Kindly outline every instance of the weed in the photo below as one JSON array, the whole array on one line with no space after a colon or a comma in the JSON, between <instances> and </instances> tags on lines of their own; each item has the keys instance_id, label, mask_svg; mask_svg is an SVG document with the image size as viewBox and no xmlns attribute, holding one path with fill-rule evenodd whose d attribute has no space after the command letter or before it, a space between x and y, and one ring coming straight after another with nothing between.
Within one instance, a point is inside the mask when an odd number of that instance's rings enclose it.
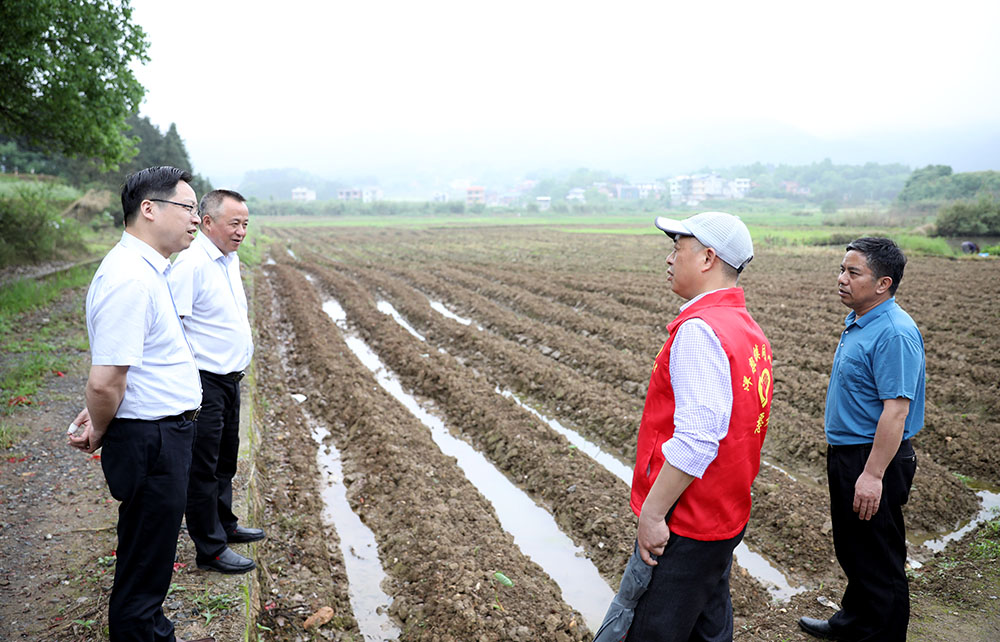
<instances>
[{"instance_id":1,"label":"weed","mask_svg":"<svg viewBox=\"0 0 1000 642\"><path fill-rule=\"evenodd\" d=\"M968 486L972 481L972 477L967 476L960 473L954 472L952 474L958 479L965 485ZM963 417L964 419L964 414Z\"/></svg>"},{"instance_id":2,"label":"weed","mask_svg":"<svg viewBox=\"0 0 1000 642\"><path fill-rule=\"evenodd\" d=\"M28 431L26 427L10 423L0 418L0 449L7 450L13 447Z\"/></svg>"},{"instance_id":3,"label":"weed","mask_svg":"<svg viewBox=\"0 0 1000 642\"><path fill-rule=\"evenodd\" d=\"M191 599L197 607L201 614L206 620L206 624L210 623L212 619L218 616L220 611L226 611L239 601L238 597L223 593L214 595L210 594L210 590L206 589L204 593Z\"/></svg>"},{"instance_id":4,"label":"weed","mask_svg":"<svg viewBox=\"0 0 1000 642\"><path fill-rule=\"evenodd\" d=\"M987 522L982 526L972 546L972 552L975 557L986 559L995 559L1000 557L1000 519Z\"/></svg>"},{"instance_id":5,"label":"weed","mask_svg":"<svg viewBox=\"0 0 1000 642\"><path fill-rule=\"evenodd\" d=\"M501 587L513 587L515 583L502 572L498 571L494 573L494 578L500 583ZM492 608L503 611L505 610L499 599L500 589L495 592L495 603Z\"/></svg>"}]
</instances>

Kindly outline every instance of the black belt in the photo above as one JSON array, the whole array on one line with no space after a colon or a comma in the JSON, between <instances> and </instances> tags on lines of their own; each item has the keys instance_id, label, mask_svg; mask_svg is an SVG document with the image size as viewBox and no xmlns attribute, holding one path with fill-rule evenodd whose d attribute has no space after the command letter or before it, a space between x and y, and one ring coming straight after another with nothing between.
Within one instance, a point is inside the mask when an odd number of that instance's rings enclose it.
<instances>
[{"instance_id":1,"label":"black belt","mask_svg":"<svg viewBox=\"0 0 1000 642\"><path fill-rule=\"evenodd\" d=\"M165 417L158 421L195 421L200 413L201 408L200 406L196 408L176 415Z\"/></svg>"},{"instance_id":2,"label":"black belt","mask_svg":"<svg viewBox=\"0 0 1000 642\"><path fill-rule=\"evenodd\" d=\"M855 450L874 447L872 442L867 442L865 443L857 444L841 445L827 444L829 450L837 452ZM899 447L901 448L909 444L909 439L902 439Z\"/></svg>"},{"instance_id":3,"label":"black belt","mask_svg":"<svg viewBox=\"0 0 1000 642\"><path fill-rule=\"evenodd\" d=\"M245 375L245 371L237 371L229 373L223 374L219 374L205 370L201 370L200 372L216 377L223 379L228 379L238 383L243 379Z\"/></svg>"}]
</instances>

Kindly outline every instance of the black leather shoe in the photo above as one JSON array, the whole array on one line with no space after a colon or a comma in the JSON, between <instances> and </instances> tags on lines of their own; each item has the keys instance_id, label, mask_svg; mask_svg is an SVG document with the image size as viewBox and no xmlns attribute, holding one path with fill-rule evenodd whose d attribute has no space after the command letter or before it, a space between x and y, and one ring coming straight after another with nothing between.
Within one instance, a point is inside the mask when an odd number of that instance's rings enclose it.
<instances>
[{"instance_id":1,"label":"black leather shoe","mask_svg":"<svg viewBox=\"0 0 1000 642\"><path fill-rule=\"evenodd\" d=\"M234 530L227 533L227 542L231 544L234 543L247 543L262 540L267 536L262 529L241 527L237 526Z\"/></svg>"},{"instance_id":2,"label":"black leather shoe","mask_svg":"<svg viewBox=\"0 0 1000 642\"><path fill-rule=\"evenodd\" d=\"M801 629L808 634L821 639L834 640L847 640L850 638L842 637L834 632L828 620L824 620L805 617L801 617L798 622Z\"/></svg>"},{"instance_id":3,"label":"black leather shoe","mask_svg":"<svg viewBox=\"0 0 1000 642\"><path fill-rule=\"evenodd\" d=\"M229 548L225 548L221 554L212 559L197 559L196 562L198 568L203 570L214 571L226 574L240 574L248 572L256 568L254 561L236 553Z\"/></svg>"}]
</instances>

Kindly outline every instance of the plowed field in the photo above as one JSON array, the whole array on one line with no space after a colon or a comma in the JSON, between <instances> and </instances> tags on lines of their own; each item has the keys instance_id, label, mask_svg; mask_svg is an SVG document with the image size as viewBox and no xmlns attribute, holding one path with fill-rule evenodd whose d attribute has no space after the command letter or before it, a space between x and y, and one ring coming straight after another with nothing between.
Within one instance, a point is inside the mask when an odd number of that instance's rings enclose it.
<instances>
[{"instance_id":1,"label":"plowed field","mask_svg":"<svg viewBox=\"0 0 1000 642\"><path fill-rule=\"evenodd\" d=\"M334 298L344 309L350 329L370 346L406 389L548 512L615 589L635 536L635 520L628 507L628 485L496 390L504 389L627 463L631 461L651 364L682 301L668 290L664 260L672 245L664 235L579 234L539 228L405 229L271 228L272 259L255 274L254 319L258 335L257 370L258 430L262 436L259 520L273 535L261 549L263 595L259 622L271 629L267 639L299 639L301 618L322 604L333 605L338 618L324 629L327 638L348 639L359 631L350 611L336 531L323 523L310 421L323 422L342 458L348 501L377 538L391 613L406 640L586 640L590 635L580 614L564 602L557 584L518 548L483 495L436 446L425 426L385 392L346 346L343 333L323 311L323 302ZM830 365L845 313L834 287L843 249L761 250L742 278L748 305L774 346L775 399L764 458L745 542L805 591L788 602L776 602L752 575L734 566L733 591L738 640L802 639L793 624L800 615L826 616L817 598L839 599L845 582L833 555L827 506L823 407ZM979 498L956 474L995 488L1000 484L1000 262L913 257L896 298L924 332L928 365L926 427L915 440L919 468L906 515L911 535L942 535L979 511ZM389 302L424 339L418 338L376 307ZM433 301L471 322L465 325L434 310ZM910 557L926 562L933 553L911 544ZM515 582L510 588L495 580L497 570ZM307 396L301 406L289 398L293 392Z\"/></svg>"}]
</instances>

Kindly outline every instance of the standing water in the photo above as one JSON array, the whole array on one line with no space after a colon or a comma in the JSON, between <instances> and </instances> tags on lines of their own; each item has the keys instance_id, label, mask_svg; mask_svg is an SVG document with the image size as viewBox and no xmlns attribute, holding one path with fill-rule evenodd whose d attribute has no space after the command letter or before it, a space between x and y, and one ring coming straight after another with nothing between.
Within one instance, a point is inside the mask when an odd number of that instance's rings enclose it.
<instances>
[{"instance_id":1,"label":"standing water","mask_svg":"<svg viewBox=\"0 0 1000 642\"><path fill-rule=\"evenodd\" d=\"M556 420L545 417L529 406L525 405L513 392L497 389L497 393L513 400L520 406L547 424L555 431L565 436L573 446L593 459L607 470L630 486L632 479L632 470L615 457L591 442L575 431L564 426ZM766 588L773 598L786 602L794 595L806 591L806 586L792 586L786 577L765 558L749 548L742 540L733 553L738 563ZM455 316L443 312L431 302L432 307L446 316ZM468 325L472 320L460 319L459 322Z\"/></svg>"},{"instance_id":2,"label":"standing water","mask_svg":"<svg viewBox=\"0 0 1000 642\"><path fill-rule=\"evenodd\" d=\"M513 536L516 545L558 584L567 603L582 614L588 627L595 631L600 625L614 593L582 550L559 529L552 515L538 506L520 489L511 482L480 453L467 443L452 436L442 421L422 408L414 397L404 391L398 379L386 369L377 355L358 337L348 334L345 312L338 302L331 300L323 304L323 309L345 333L345 342L362 363L375 374L378 384L430 429L432 438L444 454L454 457L467 478L493 506L502 527Z\"/></svg>"},{"instance_id":3,"label":"standing water","mask_svg":"<svg viewBox=\"0 0 1000 642\"><path fill-rule=\"evenodd\" d=\"M397 640L401 633L387 615L392 599L382 591L381 585L386 576L379 560L377 546L373 533L361 521L347 500L339 451L331 445L325 445L324 440L330 433L326 428L310 421L312 437L317 443L317 465L322 474L321 495L324 503L323 518L326 523L333 526L337 532L348 578L348 592L353 612L364 640L369 641Z\"/></svg>"}]
</instances>

